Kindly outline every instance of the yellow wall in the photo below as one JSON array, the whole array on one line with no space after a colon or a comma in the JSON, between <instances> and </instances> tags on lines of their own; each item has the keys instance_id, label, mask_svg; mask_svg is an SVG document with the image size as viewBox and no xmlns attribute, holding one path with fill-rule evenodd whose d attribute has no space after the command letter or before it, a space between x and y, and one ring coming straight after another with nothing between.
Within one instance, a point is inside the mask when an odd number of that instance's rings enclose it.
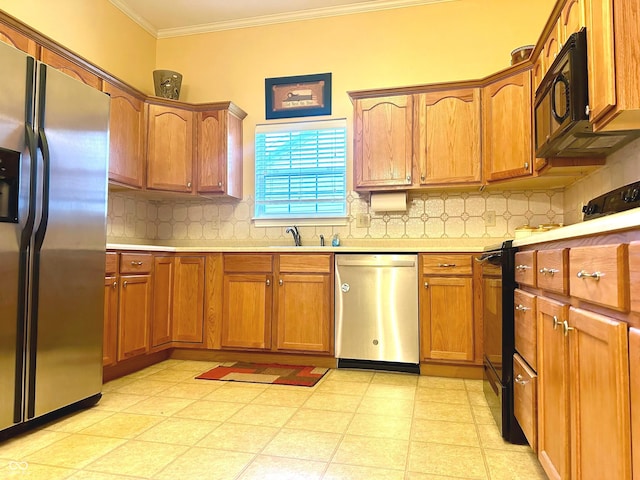
<instances>
[{"instance_id":1,"label":"yellow wall","mask_svg":"<svg viewBox=\"0 0 640 480\"><path fill-rule=\"evenodd\" d=\"M157 67L180 71L183 75L181 100L196 102L232 100L249 113L244 124L244 196L254 192L253 138L255 125L265 121L264 78L332 72L333 88L333 117L347 117L351 139L352 106L346 91L482 78L510 65L510 52L519 46L536 43L554 4L555 0L516 1L510 0L459 0L422 6L225 31L158 40ZM350 174L351 145L349 145L349 164L347 170Z\"/></svg>"},{"instance_id":2,"label":"yellow wall","mask_svg":"<svg viewBox=\"0 0 640 480\"><path fill-rule=\"evenodd\" d=\"M146 93L152 93L152 72L155 66L156 39L116 8L107 0L0 0L0 9L16 18L134 87Z\"/></svg>"}]
</instances>

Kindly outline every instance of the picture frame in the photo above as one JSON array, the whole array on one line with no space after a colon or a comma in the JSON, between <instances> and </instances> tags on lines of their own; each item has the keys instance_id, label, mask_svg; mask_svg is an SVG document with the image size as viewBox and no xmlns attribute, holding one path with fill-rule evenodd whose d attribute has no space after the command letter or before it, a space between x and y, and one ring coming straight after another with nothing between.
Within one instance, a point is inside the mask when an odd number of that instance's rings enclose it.
<instances>
[{"instance_id":1,"label":"picture frame","mask_svg":"<svg viewBox=\"0 0 640 480\"><path fill-rule=\"evenodd\" d=\"M331 73L316 74L270 78L265 78L265 116L267 120L272 119L327 115L331 115Z\"/></svg>"}]
</instances>

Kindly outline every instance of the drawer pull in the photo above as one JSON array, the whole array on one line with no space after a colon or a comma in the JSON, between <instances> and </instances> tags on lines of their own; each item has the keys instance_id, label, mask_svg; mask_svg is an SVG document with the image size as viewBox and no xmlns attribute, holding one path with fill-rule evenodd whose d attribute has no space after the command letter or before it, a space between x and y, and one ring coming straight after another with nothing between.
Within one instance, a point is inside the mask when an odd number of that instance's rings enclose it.
<instances>
[{"instance_id":1,"label":"drawer pull","mask_svg":"<svg viewBox=\"0 0 640 480\"><path fill-rule=\"evenodd\" d=\"M598 272L598 271L591 273L586 272L585 270L582 270L577 273L577 277L582 279L591 278L595 279L597 281L604 275L602 272Z\"/></svg>"},{"instance_id":2,"label":"drawer pull","mask_svg":"<svg viewBox=\"0 0 640 480\"><path fill-rule=\"evenodd\" d=\"M125 280L123 283L123 288L126 288L128 284L129 283Z\"/></svg>"},{"instance_id":3,"label":"drawer pull","mask_svg":"<svg viewBox=\"0 0 640 480\"><path fill-rule=\"evenodd\" d=\"M552 276L556 273L560 272L559 271L558 269L549 268L549 269L545 267L545 268L540 269L539 272L540 274L544 275L548 274Z\"/></svg>"},{"instance_id":4,"label":"drawer pull","mask_svg":"<svg viewBox=\"0 0 640 480\"><path fill-rule=\"evenodd\" d=\"M532 268L533 267L526 265L521 265L523 264L515 266L515 269L521 271L527 270Z\"/></svg>"},{"instance_id":5,"label":"drawer pull","mask_svg":"<svg viewBox=\"0 0 640 480\"><path fill-rule=\"evenodd\" d=\"M514 381L519 384L521 385L525 385L529 383L531 381L529 380L525 380L523 376L520 374L519 374L515 377Z\"/></svg>"},{"instance_id":6,"label":"drawer pull","mask_svg":"<svg viewBox=\"0 0 640 480\"><path fill-rule=\"evenodd\" d=\"M559 321L557 317L557 316L554 315L553 318L553 328L555 331L558 327L558 326L562 325L562 322Z\"/></svg>"},{"instance_id":7,"label":"drawer pull","mask_svg":"<svg viewBox=\"0 0 640 480\"><path fill-rule=\"evenodd\" d=\"M516 311L526 311L530 310L530 308L525 306L521 304L518 304L515 308Z\"/></svg>"},{"instance_id":8,"label":"drawer pull","mask_svg":"<svg viewBox=\"0 0 640 480\"><path fill-rule=\"evenodd\" d=\"M452 267L456 267L456 265L455 263L451 264L447 263L440 263L439 262L438 267L447 268Z\"/></svg>"},{"instance_id":9,"label":"drawer pull","mask_svg":"<svg viewBox=\"0 0 640 480\"><path fill-rule=\"evenodd\" d=\"M141 261L132 261L130 262L132 266L142 266L143 264L143 262Z\"/></svg>"},{"instance_id":10,"label":"drawer pull","mask_svg":"<svg viewBox=\"0 0 640 480\"><path fill-rule=\"evenodd\" d=\"M566 320L561 324L563 325L564 333L565 337L568 336L568 332L576 329L573 327L569 327L568 323Z\"/></svg>"},{"instance_id":11,"label":"drawer pull","mask_svg":"<svg viewBox=\"0 0 640 480\"><path fill-rule=\"evenodd\" d=\"M283 281L281 278L279 281L279 285L282 286L283 286Z\"/></svg>"}]
</instances>

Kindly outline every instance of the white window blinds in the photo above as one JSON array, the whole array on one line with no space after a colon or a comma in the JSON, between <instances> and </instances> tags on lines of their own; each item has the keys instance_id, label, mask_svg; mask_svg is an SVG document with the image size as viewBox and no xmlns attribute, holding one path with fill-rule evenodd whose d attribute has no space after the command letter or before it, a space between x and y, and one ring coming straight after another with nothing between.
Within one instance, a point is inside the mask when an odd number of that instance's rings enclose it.
<instances>
[{"instance_id":1,"label":"white window blinds","mask_svg":"<svg viewBox=\"0 0 640 480\"><path fill-rule=\"evenodd\" d=\"M255 146L255 185L256 190L255 211L255 219L284 218L334 217L346 215L346 119L337 120L282 124L256 125Z\"/></svg>"}]
</instances>

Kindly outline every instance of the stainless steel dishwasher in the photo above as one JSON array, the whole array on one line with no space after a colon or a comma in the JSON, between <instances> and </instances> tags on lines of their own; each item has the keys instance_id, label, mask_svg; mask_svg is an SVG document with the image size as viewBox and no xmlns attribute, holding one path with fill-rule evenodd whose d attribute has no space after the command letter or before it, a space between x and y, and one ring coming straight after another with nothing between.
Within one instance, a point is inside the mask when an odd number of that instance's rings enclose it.
<instances>
[{"instance_id":1,"label":"stainless steel dishwasher","mask_svg":"<svg viewBox=\"0 0 640 480\"><path fill-rule=\"evenodd\" d=\"M368 368L419 373L418 271L416 254L336 254L335 259L335 302L336 356L338 360L338 368Z\"/></svg>"}]
</instances>

